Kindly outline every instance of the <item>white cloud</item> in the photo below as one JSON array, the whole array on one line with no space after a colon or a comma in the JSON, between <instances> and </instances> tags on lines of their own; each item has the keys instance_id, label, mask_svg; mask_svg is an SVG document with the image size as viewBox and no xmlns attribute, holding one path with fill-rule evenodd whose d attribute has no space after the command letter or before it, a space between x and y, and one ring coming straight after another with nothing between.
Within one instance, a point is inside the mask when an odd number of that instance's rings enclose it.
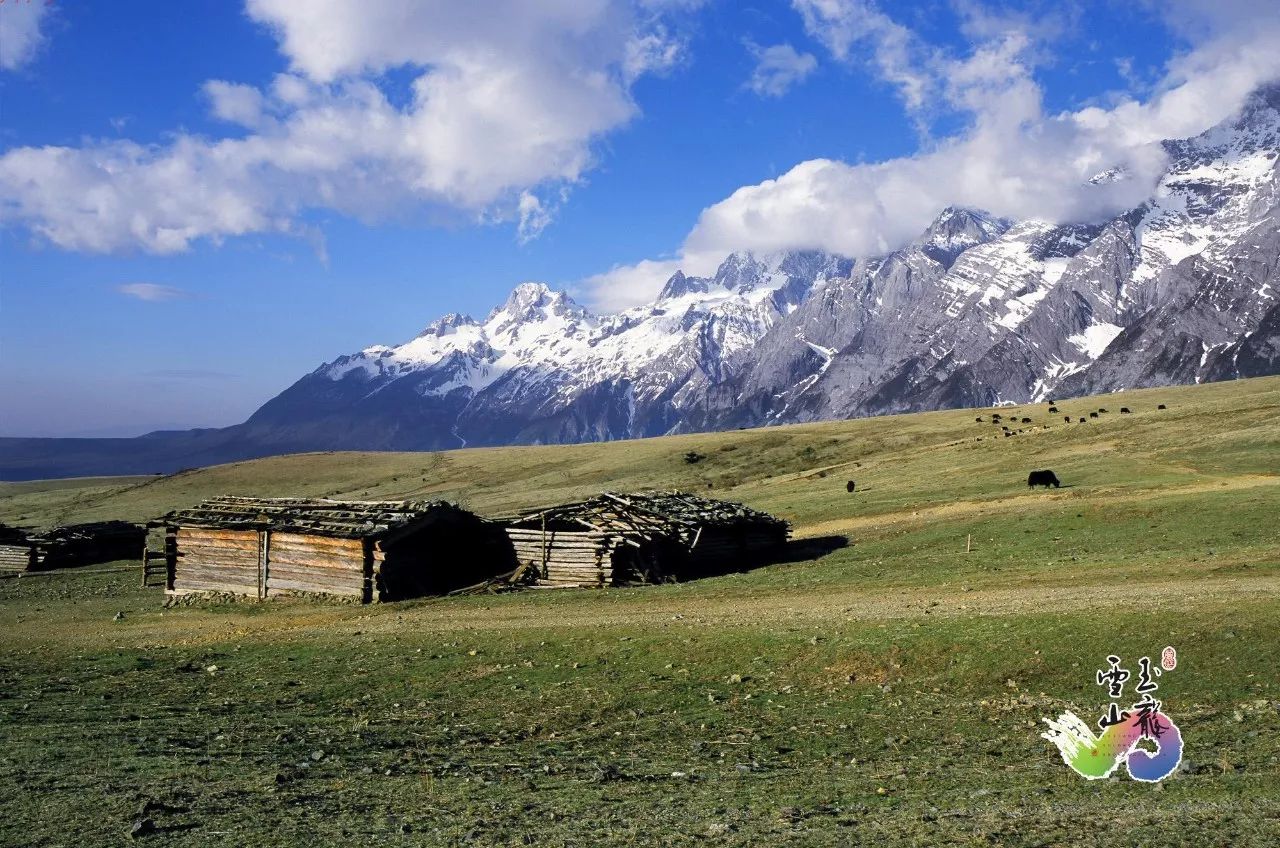
<instances>
[{"instance_id":1,"label":"white cloud","mask_svg":"<svg viewBox=\"0 0 1280 848\"><path fill-rule=\"evenodd\" d=\"M12 2L0 4L0 69L11 71L18 69L32 60L46 40L42 30L42 25L51 7L43 0L34 2Z\"/></svg>"},{"instance_id":2,"label":"white cloud","mask_svg":"<svg viewBox=\"0 0 1280 848\"><path fill-rule=\"evenodd\" d=\"M551 209L533 209L528 198L577 183L594 164L593 143L638 114L628 88L636 75L668 69L680 56L679 41L668 35L653 9L638 9L625 0L460 3L396 0L367 4L336 0L299 4L282 0L247 0L248 15L274 32L291 67L264 89L217 79L203 86L213 116L248 130L243 136L214 139L179 133L170 143L149 147L122 140L97 140L78 147L18 147L0 156L0 223L17 223L62 248L85 251L143 250L165 254L187 249L193 241L261 232L303 233L299 218L306 210L325 209L368 220L409 213L487 221L519 221L519 236L528 239L549 222ZM381 72L404 66L415 72L410 103L396 107L378 85Z\"/></svg>"},{"instance_id":3,"label":"white cloud","mask_svg":"<svg viewBox=\"0 0 1280 848\"><path fill-rule=\"evenodd\" d=\"M639 34L628 40L625 49L625 57L622 65L625 81L630 82L646 74L664 74L676 67L686 58L688 47L684 40L671 36L664 27L659 24L655 30Z\"/></svg>"},{"instance_id":4,"label":"white cloud","mask_svg":"<svg viewBox=\"0 0 1280 848\"><path fill-rule=\"evenodd\" d=\"M607 271L589 277L573 288L573 293L589 301L596 308L606 312L618 311L653 300L671 276L679 269L692 276L711 275L725 255L721 252L703 253L685 251L679 258L641 261L631 265L618 264Z\"/></svg>"},{"instance_id":5,"label":"white cloud","mask_svg":"<svg viewBox=\"0 0 1280 848\"><path fill-rule=\"evenodd\" d=\"M801 82L817 68L817 59L810 53L799 53L793 46L784 43L767 47L748 44L748 48L757 62L752 74L746 85L759 96L781 97L795 85Z\"/></svg>"},{"instance_id":6,"label":"white cloud","mask_svg":"<svg viewBox=\"0 0 1280 848\"><path fill-rule=\"evenodd\" d=\"M517 205L518 218L517 229L518 241L523 244L536 238L554 217L555 207L544 203L542 199L530 192L526 191L521 193Z\"/></svg>"},{"instance_id":7,"label":"white cloud","mask_svg":"<svg viewBox=\"0 0 1280 848\"><path fill-rule=\"evenodd\" d=\"M894 21L867 0L792 0L792 5L801 15L806 31L825 46L837 60L849 60L855 56L857 47L870 45L870 60L881 78L898 88L901 97L909 110L919 110L930 95L933 79L925 67L933 61L932 51L908 29Z\"/></svg>"},{"instance_id":8,"label":"white cloud","mask_svg":"<svg viewBox=\"0 0 1280 848\"><path fill-rule=\"evenodd\" d=\"M219 119L251 129L255 129L261 126L264 119L265 98L261 91L252 86L219 80L211 80L205 83L203 90L210 103L212 114Z\"/></svg>"},{"instance_id":9,"label":"white cloud","mask_svg":"<svg viewBox=\"0 0 1280 848\"><path fill-rule=\"evenodd\" d=\"M150 283L140 282L119 285L115 288L117 292L126 296L149 302L160 302L192 298L192 293L182 289L165 285Z\"/></svg>"},{"instance_id":10,"label":"white cloud","mask_svg":"<svg viewBox=\"0 0 1280 848\"><path fill-rule=\"evenodd\" d=\"M900 247L919 234L944 206L956 204L985 209L1002 216L1067 221L1096 220L1128 210L1148 198L1167 162L1160 140L1194 135L1232 115L1257 86L1280 77L1280 21L1258 4L1191 0L1167 8L1171 24L1200 37L1193 48L1170 61L1163 79L1146 101L1118 95L1107 105L1054 114L1046 111L1031 70L1043 46L1007 18L1004 26L983 25L990 34L961 58L919 45L918 39L867 3L844 0L796 0L807 27L839 58L855 62L858 44L872 53L875 71L900 88L907 111L951 111L969 118L965 130L910 156L865 165L822 159L801 162L778 178L743 187L702 212L675 259L618 267L585 281L589 296L602 307L617 309L653 298L665 276L695 256L699 264L737 250L819 249L850 256L874 256ZM1128 179L1091 186L1089 178L1115 165L1125 168Z\"/></svg>"}]
</instances>

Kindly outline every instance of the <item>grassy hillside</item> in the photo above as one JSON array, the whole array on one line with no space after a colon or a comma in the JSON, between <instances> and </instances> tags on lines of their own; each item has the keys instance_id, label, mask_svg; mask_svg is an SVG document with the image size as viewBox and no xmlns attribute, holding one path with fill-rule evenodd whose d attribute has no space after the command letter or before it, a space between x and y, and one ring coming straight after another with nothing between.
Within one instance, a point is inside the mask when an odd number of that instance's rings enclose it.
<instances>
[{"instance_id":1,"label":"grassy hillside","mask_svg":"<svg viewBox=\"0 0 1280 848\"><path fill-rule=\"evenodd\" d=\"M0 783L20 788L0 819L0 845L73 845L124 840L134 820L151 817L163 845L256 844L755 844L838 845L879 840L912 844L1276 844L1280 830L1280 378L1082 399L999 411L1033 421L1011 439L964 411L581 446L469 450L438 454L312 454L229 465L165 477L0 485L0 521L27 524L153 516L217 493L364 498L447 497L492 515L612 489L676 487L743 501L792 519L799 539L787 563L679 586L432 600L364 608L290 602L161 608L158 592L137 588L137 573L94 568L0 583ZM1185 769L1157 788L1120 778L1093 785L1069 771L1040 733L1040 720L1070 708L1092 722L1107 704L1092 675L1114 651L1130 666L1172 644L1182 659L1157 693L1186 738ZM1065 487L1028 491L1026 472L1051 467ZM1111 411L1085 424L1063 424L1102 406Z\"/></svg>"}]
</instances>

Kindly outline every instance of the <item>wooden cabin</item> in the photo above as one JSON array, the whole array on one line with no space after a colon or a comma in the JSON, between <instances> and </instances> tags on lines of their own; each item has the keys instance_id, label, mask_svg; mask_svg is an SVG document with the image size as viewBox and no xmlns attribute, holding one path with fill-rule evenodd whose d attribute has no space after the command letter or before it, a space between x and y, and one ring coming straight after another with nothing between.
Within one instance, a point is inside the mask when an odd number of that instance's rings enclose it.
<instances>
[{"instance_id":1,"label":"wooden cabin","mask_svg":"<svg viewBox=\"0 0 1280 848\"><path fill-rule=\"evenodd\" d=\"M394 600L448 592L514 568L511 555L500 528L448 502L346 502L319 500L219 497L168 515L157 523L164 528L169 593L221 592L263 598L287 594L322 594L369 602Z\"/></svg>"},{"instance_id":2,"label":"wooden cabin","mask_svg":"<svg viewBox=\"0 0 1280 848\"><path fill-rule=\"evenodd\" d=\"M789 535L788 522L734 503L677 492L622 494L607 492L591 499L524 514L506 522L506 532L514 548L518 564L535 572L534 585L544 587L595 587L681 580L733 571L763 561L783 548Z\"/></svg>"},{"instance_id":3,"label":"wooden cabin","mask_svg":"<svg viewBox=\"0 0 1280 848\"><path fill-rule=\"evenodd\" d=\"M0 573L18 573L40 571L120 560L135 560L144 546L145 530L140 526L122 520L61 526L45 531L31 531L0 524Z\"/></svg>"}]
</instances>

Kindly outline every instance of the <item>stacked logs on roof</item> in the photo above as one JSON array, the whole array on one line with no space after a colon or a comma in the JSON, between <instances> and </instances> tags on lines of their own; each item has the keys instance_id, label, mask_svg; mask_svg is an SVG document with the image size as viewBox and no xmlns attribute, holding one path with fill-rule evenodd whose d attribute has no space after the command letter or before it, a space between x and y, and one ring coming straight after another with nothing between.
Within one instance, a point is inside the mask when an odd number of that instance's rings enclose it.
<instances>
[{"instance_id":1,"label":"stacked logs on roof","mask_svg":"<svg viewBox=\"0 0 1280 848\"><path fill-rule=\"evenodd\" d=\"M142 527L125 521L108 521L56 527L48 531L36 532L0 525L0 572L19 573L136 558L144 545L145 531Z\"/></svg>"},{"instance_id":2,"label":"stacked logs on roof","mask_svg":"<svg viewBox=\"0 0 1280 848\"><path fill-rule=\"evenodd\" d=\"M520 564L534 567L539 587L595 587L636 582L656 582L705 574L727 565L744 564L785 543L790 529L785 521L738 504L679 492L652 492L632 494L605 492L595 498L525 514L508 521L507 532Z\"/></svg>"},{"instance_id":3,"label":"stacked logs on roof","mask_svg":"<svg viewBox=\"0 0 1280 848\"><path fill-rule=\"evenodd\" d=\"M221 496L207 500L195 507L170 513L158 522L229 529L253 529L269 525L279 529L287 528L306 533L344 538L362 538L383 533L420 517L423 513L453 506L441 501L337 501L321 499L261 498L230 496Z\"/></svg>"}]
</instances>

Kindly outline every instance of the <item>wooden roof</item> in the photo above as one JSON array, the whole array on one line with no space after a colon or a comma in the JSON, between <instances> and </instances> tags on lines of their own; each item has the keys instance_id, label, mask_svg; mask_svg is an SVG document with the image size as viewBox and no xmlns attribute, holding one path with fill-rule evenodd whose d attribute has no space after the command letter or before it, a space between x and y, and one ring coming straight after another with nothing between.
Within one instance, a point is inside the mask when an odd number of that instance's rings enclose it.
<instances>
[{"instance_id":1,"label":"wooden roof","mask_svg":"<svg viewBox=\"0 0 1280 848\"><path fill-rule=\"evenodd\" d=\"M785 527L787 523L781 519L734 502L706 498L677 491L663 492L618 493L604 492L594 498L523 514L508 521L515 526L540 526L544 521L573 523L588 529L627 533L632 532L645 536L660 534L683 535L688 532L710 527L731 527L749 524L762 524Z\"/></svg>"},{"instance_id":2,"label":"wooden roof","mask_svg":"<svg viewBox=\"0 0 1280 848\"><path fill-rule=\"evenodd\" d=\"M344 538L381 538L407 529L441 511L462 511L456 505L443 501L339 501L324 499L295 499L222 496L207 500L195 507L170 513L159 523L215 529L265 529Z\"/></svg>"}]
</instances>

